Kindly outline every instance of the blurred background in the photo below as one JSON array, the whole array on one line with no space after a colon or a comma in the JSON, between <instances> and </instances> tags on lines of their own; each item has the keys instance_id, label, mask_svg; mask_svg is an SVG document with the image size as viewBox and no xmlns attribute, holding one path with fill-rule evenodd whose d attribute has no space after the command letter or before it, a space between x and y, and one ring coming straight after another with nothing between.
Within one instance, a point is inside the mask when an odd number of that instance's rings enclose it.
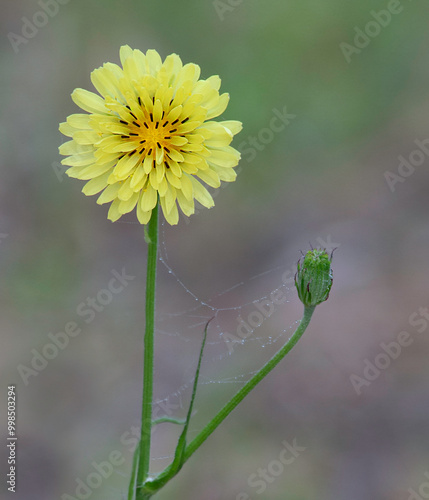
<instances>
[{"instance_id":1,"label":"blurred background","mask_svg":"<svg viewBox=\"0 0 429 500\"><path fill-rule=\"evenodd\" d=\"M105 500L125 498L141 404L146 249L142 229L132 213L113 225L106 218L108 208L79 193L84 183L67 177L60 165L58 123L77 110L69 95L76 86L92 90L90 71L106 62L119 62L119 47L125 43L144 51L153 47L164 57L175 51L184 61L200 64L203 78L218 73L232 100L223 118L242 120L244 128L233 144L243 152L237 182L216 191L216 207L180 221L176 228L162 224L158 286L155 415L185 416L205 320L213 316L191 431L191 437L290 336L302 311L291 280L281 281L284 273L291 277L300 253L311 246L338 247L334 255L334 283L329 301L318 307L307 333L292 352L233 413L156 498L208 500L330 500L403 500L428 497L429 393L428 295L429 201L429 112L428 7L423 1L375 1L305 0L298 2L247 0L117 1L3 0L1 17L0 214L1 314L0 387L2 498L9 498L6 488L6 385L15 383L18 397L18 488L14 498L38 500L87 498ZM164 423L154 429L152 473L168 465L179 430ZM258 323L257 306L277 288L286 301L273 307L242 343L225 343L226 333L236 336L240 321ZM103 293L116 271L130 276L122 292L109 296ZM67 328L75 333L62 348L48 347ZM287 465L281 462L286 442L299 447ZM101 301L90 307L87 298L98 297ZM398 338L407 340L398 350Z\"/></svg>"}]
</instances>

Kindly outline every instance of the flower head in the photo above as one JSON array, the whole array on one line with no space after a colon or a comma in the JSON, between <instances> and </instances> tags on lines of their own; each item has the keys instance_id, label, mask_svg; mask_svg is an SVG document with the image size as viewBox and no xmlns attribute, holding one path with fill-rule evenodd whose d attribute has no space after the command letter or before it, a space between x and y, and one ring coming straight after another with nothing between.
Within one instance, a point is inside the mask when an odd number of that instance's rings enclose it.
<instances>
[{"instance_id":1,"label":"flower head","mask_svg":"<svg viewBox=\"0 0 429 500\"><path fill-rule=\"evenodd\" d=\"M72 114L60 127L61 132L72 139L59 148L61 154L69 156L61 162L71 167L67 171L68 176L88 181L82 190L87 196L100 193L97 204L111 203L108 218L113 221L136 208L139 223L146 224L149 220L153 209L159 201L166 219L170 224L177 224L179 215L177 203L185 215L189 216L195 212L195 200L210 209L214 204L212 196L200 181L217 189L222 181L233 182L237 174L233 169L238 163L241 154L229 145L242 126L239 121L212 121L226 110L229 99L228 93L219 94L221 80L217 75L200 81L200 67L195 64L183 64L179 56L175 54L169 55L163 62L156 50L148 50L146 54L123 45L120 51L122 67L109 62L92 72L91 81L101 96L83 89L76 89L72 95L73 101L88 114Z\"/></svg>"},{"instance_id":2,"label":"flower head","mask_svg":"<svg viewBox=\"0 0 429 500\"><path fill-rule=\"evenodd\" d=\"M333 276L331 266L331 259L326 251L322 249L313 249L306 254L298 263L298 269L295 278L295 283L299 297L304 306L310 307L314 307L328 299L333 280Z\"/></svg>"}]
</instances>

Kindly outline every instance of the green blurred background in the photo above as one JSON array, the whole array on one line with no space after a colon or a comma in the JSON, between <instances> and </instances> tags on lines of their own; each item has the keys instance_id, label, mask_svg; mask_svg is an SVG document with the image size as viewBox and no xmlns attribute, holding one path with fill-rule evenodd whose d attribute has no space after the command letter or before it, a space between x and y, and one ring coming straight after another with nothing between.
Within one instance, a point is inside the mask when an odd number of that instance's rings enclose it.
<instances>
[{"instance_id":1,"label":"green blurred background","mask_svg":"<svg viewBox=\"0 0 429 500\"><path fill-rule=\"evenodd\" d=\"M17 384L19 438L18 491L13 498L39 500L79 498L76 479L85 481L115 450L124 461L84 498L106 500L123 498L131 466L131 435L140 418L145 252L143 230L132 213L112 225L106 218L107 210L81 194L82 182L67 178L60 168L58 123L77 110L69 96L75 87L92 89L89 73L106 61L119 62L119 47L124 43L144 51L154 47L163 57L173 52L201 66L203 78L218 73L231 100L224 118L242 120L244 128L233 144L244 152L237 181L218 191L214 210L204 210L175 227L161 227L162 250L158 281L158 320L155 394L162 411L181 417L185 414L204 321L214 314L191 433L195 434L232 393L286 341L302 311L293 289L287 292L288 299L229 356L224 332L235 333L239 320L255 311L253 303L281 286L281 276L311 244L337 246L334 258L334 284L329 301L319 307L307 332L290 356L262 383L188 462L178 477L159 494L159 499L232 500L266 499L275 500L405 500L428 481L429 346L423 308L428 307L429 188L428 153L414 142L429 140L428 5L422 1L377 1L303 0L299 2L248 0L88 1L50 2L51 14L45 26L40 2L2 0L1 30L0 239L2 348L0 352L2 389L0 399L2 457L6 441L6 384ZM41 352L50 338L74 320L83 330L37 375L21 378L17 366L31 366L32 348ZM88 325L76 314L76 306L106 287L115 269L136 277ZM395 341L401 331L408 331L413 341L357 394L349 377L362 376L366 363L384 352L380 344ZM178 432L165 423L154 431L153 473L168 464ZM306 449L281 471L276 464L285 441L294 442ZM266 132L274 116L285 109L295 116L281 132ZM353 44L357 28L372 33L346 60L341 43ZM401 157L419 164L388 185L385 172L397 175ZM11 42L12 33L22 36L24 17L41 25L25 40ZM271 471L263 492L251 483L263 468ZM386 26L375 25L373 12L392 11L379 17ZM260 150L244 153L255 137ZM1 488L5 489L6 462L3 458Z\"/></svg>"}]
</instances>

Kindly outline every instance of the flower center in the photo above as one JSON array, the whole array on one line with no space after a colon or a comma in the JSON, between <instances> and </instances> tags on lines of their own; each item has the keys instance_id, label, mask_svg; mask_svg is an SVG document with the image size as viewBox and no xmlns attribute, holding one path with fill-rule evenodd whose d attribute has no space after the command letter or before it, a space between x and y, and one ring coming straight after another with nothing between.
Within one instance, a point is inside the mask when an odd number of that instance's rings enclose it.
<instances>
[{"instance_id":1,"label":"flower center","mask_svg":"<svg viewBox=\"0 0 429 500\"><path fill-rule=\"evenodd\" d=\"M187 122L189 118L182 119L176 118L172 121L169 120L170 114L163 111L159 120L156 120L153 113L144 112L145 120L139 119L131 110L128 106L126 106L133 120L128 122L121 120L121 122L128 125L131 130L127 136L123 136L123 138L129 138L135 141L139 141L140 145L135 151L144 156L153 155L155 164L164 161L164 150L169 156L172 150L178 150L181 146L189 141L178 132L178 127Z\"/></svg>"}]
</instances>

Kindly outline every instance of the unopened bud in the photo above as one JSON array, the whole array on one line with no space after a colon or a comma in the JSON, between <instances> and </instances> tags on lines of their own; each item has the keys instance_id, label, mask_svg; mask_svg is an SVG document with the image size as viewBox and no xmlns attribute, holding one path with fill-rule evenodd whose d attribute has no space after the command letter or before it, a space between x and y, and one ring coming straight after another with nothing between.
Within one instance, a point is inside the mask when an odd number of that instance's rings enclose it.
<instances>
[{"instance_id":1,"label":"unopened bud","mask_svg":"<svg viewBox=\"0 0 429 500\"><path fill-rule=\"evenodd\" d=\"M333 280L333 275L331 267L331 258L325 250L321 249L314 249L307 252L305 256L298 262L298 270L295 276L295 283L299 297L304 306L310 307L314 307L328 299Z\"/></svg>"}]
</instances>

